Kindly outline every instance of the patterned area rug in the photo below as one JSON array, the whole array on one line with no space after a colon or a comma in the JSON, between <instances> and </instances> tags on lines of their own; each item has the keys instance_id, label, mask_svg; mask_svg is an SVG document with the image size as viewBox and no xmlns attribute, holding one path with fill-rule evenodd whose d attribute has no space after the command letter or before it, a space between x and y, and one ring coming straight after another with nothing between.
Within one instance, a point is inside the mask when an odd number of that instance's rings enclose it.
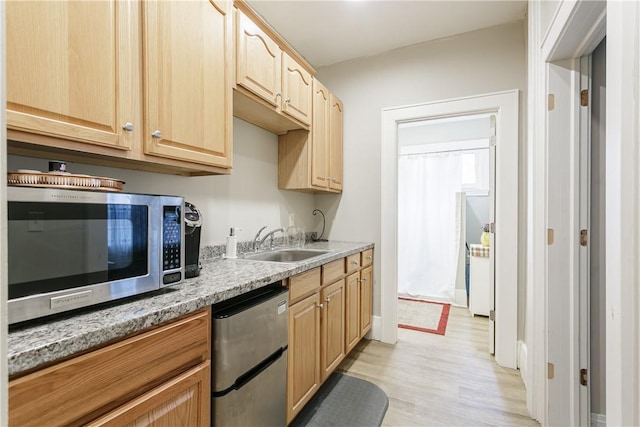
<instances>
[{"instance_id":1,"label":"patterned area rug","mask_svg":"<svg viewBox=\"0 0 640 427\"><path fill-rule=\"evenodd\" d=\"M446 328L450 309L450 304L414 299L398 297L398 327L413 330L432 333L441 335L445 335Z\"/></svg>"}]
</instances>

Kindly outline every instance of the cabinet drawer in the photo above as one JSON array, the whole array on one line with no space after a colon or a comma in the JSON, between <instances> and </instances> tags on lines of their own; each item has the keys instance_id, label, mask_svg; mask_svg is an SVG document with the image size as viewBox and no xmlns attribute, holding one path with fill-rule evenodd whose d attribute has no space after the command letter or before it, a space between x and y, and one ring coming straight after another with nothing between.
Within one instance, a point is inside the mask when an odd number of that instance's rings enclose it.
<instances>
[{"instance_id":1,"label":"cabinet drawer","mask_svg":"<svg viewBox=\"0 0 640 427\"><path fill-rule=\"evenodd\" d=\"M166 381L209 359L210 345L210 310L206 309L154 329L11 381L9 385L9 425L75 425L84 424L155 388Z\"/></svg>"},{"instance_id":2,"label":"cabinet drawer","mask_svg":"<svg viewBox=\"0 0 640 427\"><path fill-rule=\"evenodd\" d=\"M372 264L373 262L373 249L369 249L362 252L361 253L361 265L362 267L366 267Z\"/></svg>"},{"instance_id":3,"label":"cabinet drawer","mask_svg":"<svg viewBox=\"0 0 640 427\"><path fill-rule=\"evenodd\" d=\"M344 276L345 268L345 258L341 258L341 259L331 262L322 266L322 282L323 286L334 282Z\"/></svg>"},{"instance_id":4,"label":"cabinet drawer","mask_svg":"<svg viewBox=\"0 0 640 427\"><path fill-rule=\"evenodd\" d=\"M293 276L289 279L289 293L290 305L301 298L309 295L319 289L320 285L320 267L318 267L297 275Z\"/></svg>"},{"instance_id":5,"label":"cabinet drawer","mask_svg":"<svg viewBox=\"0 0 640 427\"><path fill-rule=\"evenodd\" d=\"M351 255L347 257L346 266L346 270L347 274L351 273L358 270L360 267L360 253L356 253Z\"/></svg>"}]
</instances>

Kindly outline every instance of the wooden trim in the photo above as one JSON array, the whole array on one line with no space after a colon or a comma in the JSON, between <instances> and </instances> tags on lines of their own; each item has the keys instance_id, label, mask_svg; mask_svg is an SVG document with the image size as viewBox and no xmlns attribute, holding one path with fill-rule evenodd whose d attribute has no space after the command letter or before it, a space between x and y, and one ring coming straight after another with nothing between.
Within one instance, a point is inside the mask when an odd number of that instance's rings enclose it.
<instances>
[{"instance_id":1,"label":"wooden trim","mask_svg":"<svg viewBox=\"0 0 640 427\"><path fill-rule=\"evenodd\" d=\"M12 130L8 130L7 153L11 155L16 155L48 159L55 158L62 158L67 161L95 165L169 174L188 176L217 175L228 175L232 173L232 168L225 168L193 164L165 158L156 157L150 158L142 155L138 156L129 151L115 153L106 147L91 146L93 152L85 152L89 147L81 142L71 141L34 134ZM54 142L58 147L49 146Z\"/></svg>"},{"instance_id":2,"label":"wooden trim","mask_svg":"<svg viewBox=\"0 0 640 427\"><path fill-rule=\"evenodd\" d=\"M283 38L254 10L243 0L234 0L234 6L246 15L278 44L282 50L288 54L307 71L313 76L315 76L316 72L314 68Z\"/></svg>"}]
</instances>

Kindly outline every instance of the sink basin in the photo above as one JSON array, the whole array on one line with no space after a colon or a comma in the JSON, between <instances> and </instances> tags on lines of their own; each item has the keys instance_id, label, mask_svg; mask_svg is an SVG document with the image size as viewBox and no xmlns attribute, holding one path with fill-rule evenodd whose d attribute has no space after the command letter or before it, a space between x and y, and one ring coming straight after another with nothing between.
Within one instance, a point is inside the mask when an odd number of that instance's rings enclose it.
<instances>
[{"instance_id":1,"label":"sink basin","mask_svg":"<svg viewBox=\"0 0 640 427\"><path fill-rule=\"evenodd\" d=\"M281 250L263 252L251 254L245 254L240 258L251 260L286 263L294 263L299 262L331 252L326 250L298 249L283 249Z\"/></svg>"}]
</instances>

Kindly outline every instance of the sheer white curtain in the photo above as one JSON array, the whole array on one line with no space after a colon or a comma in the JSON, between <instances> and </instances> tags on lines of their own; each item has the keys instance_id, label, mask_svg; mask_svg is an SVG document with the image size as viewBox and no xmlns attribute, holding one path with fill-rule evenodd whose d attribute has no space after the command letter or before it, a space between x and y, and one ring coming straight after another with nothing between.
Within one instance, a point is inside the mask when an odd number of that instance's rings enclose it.
<instances>
[{"instance_id":1,"label":"sheer white curtain","mask_svg":"<svg viewBox=\"0 0 640 427\"><path fill-rule=\"evenodd\" d=\"M455 288L460 239L460 221L456 193L462 190L462 156L460 152L442 152L438 153L403 155L399 156L398 175L398 289L399 293L454 301L455 297Z\"/></svg>"}]
</instances>

